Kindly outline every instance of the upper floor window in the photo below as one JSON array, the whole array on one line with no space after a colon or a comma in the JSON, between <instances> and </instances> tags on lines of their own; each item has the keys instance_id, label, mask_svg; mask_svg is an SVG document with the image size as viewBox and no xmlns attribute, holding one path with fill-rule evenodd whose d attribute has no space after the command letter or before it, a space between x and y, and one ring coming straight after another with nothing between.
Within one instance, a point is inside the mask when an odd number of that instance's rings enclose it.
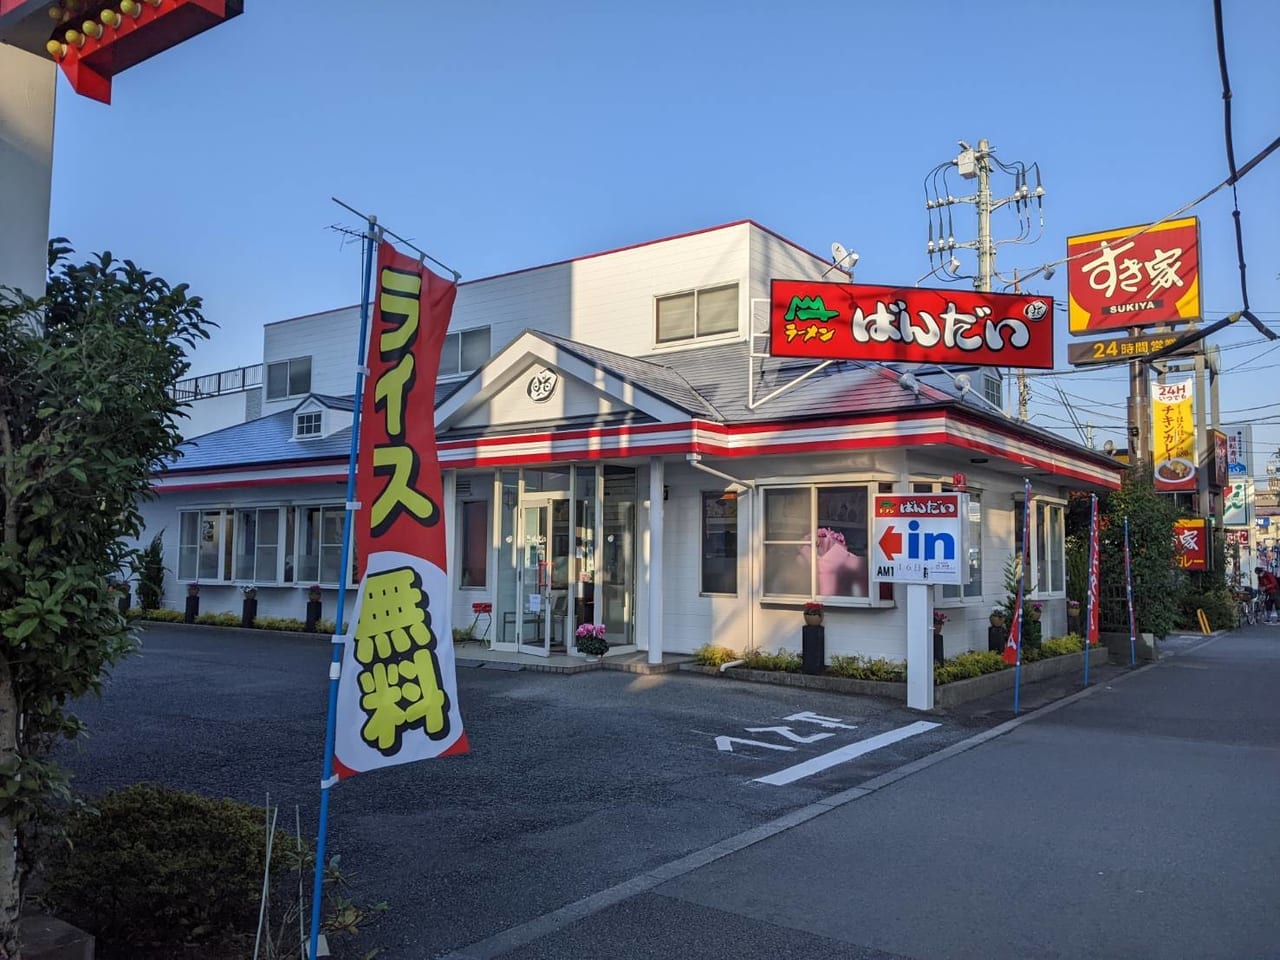
<instances>
[{"instance_id":1,"label":"upper floor window","mask_svg":"<svg viewBox=\"0 0 1280 960\"><path fill-rule=\"evenodd\" d=\"M737 332L739 327L738 304L738 284L733 284L698 290L657 298L656 339L658 343L672 343Z\"/></svg>"},{"instance_id":2,"label":"upper floor window","mask_svg":"<svg viewBox=\"0 0 1280 960\"><path fill-rule=\"evenodd\" d=\"M984 399L997 408L1002 409L1003 402L1002 393L1002 384L998 375L993 376L989 374L983 376L982 386Z\"/></svg>"},{"instance_id":3,"label":"upper floor window","mask_svg":"<svg viewBox=\"0 0 1280 960\"><path fill-rule=\"evenodd\" d=\"M305 413L297 414L295 418L295 438L302 439L322 436L323 413L319 411Z\"/></svg>"},{"instance_id":4,"label":"upper floor window","mask_svg":"<svg viewBox=\"0 0 1280 960\"><path fill-rule=\"evenodd\" d=\"M302 357L267 364L267 385L266 396L269 401L304 395L311 392L311 357Z\"/></svg>"},{"instance_id":5,"label":"upper floor window","mask_svg":"<svg viewBox=\"0 0 1280 960\"><path fill-rule=\"evenodd\" d=\"M490 327L486 326L447 334L442 349L439 376L448 376L472 372L480 368L489 359L491 346Z\"/></svg>"}]
</instances>

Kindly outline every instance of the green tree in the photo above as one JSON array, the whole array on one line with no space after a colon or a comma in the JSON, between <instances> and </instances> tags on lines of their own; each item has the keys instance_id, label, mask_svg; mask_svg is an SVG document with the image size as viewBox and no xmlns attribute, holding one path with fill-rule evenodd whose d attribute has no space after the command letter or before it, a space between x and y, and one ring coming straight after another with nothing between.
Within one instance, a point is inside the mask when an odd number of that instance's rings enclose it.
<instances>
[{"instance_id":1,"label":"green tree","mask_svg":"<svg viewBox=\"0 0 1280 960\"><path fill-rule=\"evenodd\" d=\"M1183 584L1174 563L1173 524L1178 514L1171 497L1155 491L1150 468L1133 467L1125 473L1121 489L1110 494L1103 507L1100 572L1104 584L1124 584L1124 519L1128 517L1135 615L1138 630L1163 638L1175 626ZM1128 621L1126 613L1112 622Z\"/></svg>"},{"instance_id":2,"label":"green tree","mask_svg":"<svg viewBox=\"0 0 1280 960\"><path fill-rule=\"evenodd\" d=\"M81 265L69 262L70 247L52 242L47 296L37 301L11 289L0 289L0 956L18 958L17 929L32 830L49 813L51 800L66 795L65 777L48 758L55 740L77 736L82 727L67 705L98 688L105 670L133 649L133 640L107 588L107 579L138 571L138 552L126 544L141 535L139 500L149 494L151 475L174 454L181 439L175 421L182 413L169 388L190 368L185 354L208 334L199 299L128 262L117 262L107 252Z\"/></svg>"}]
</instances>

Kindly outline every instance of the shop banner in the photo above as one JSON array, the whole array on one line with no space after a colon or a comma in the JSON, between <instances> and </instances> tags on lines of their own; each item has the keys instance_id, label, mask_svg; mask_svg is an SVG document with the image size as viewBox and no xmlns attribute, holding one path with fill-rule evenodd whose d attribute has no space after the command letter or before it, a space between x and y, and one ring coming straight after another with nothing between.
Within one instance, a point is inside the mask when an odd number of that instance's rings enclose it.
<instances>
[{"instance_id":1,"label":"shop banner","mask_svg":"<svg viewBox=\"0 0 1280 960\"><path fill-rule=\"evenodd\" d=\"M414 258L405 257L384 241L379 248L374 284L375 304L367 354L368 378L361 405L355 525L356 565L363 570L345 644L339 683L334 768L338 777L468 750L457 699L441 478L434 427L434 395L441 352L456 294L456 285L435 275Z\"/></svg>"},{"instance_id":2,"label":"shop banner","mask_svg":"<svg viewBox=\"0 0 1280 960\"><path fill-rule=\"evenodd\" d=\"M770 341L772 355L825 360L843 359L1053 369L1053 298L1045 296L802 281L774 280L771 289Z\"/></svg>"},{"instance_id":3,"label":"shop banner","mask_svg":"<svg viewBox=\"0 0 1280 960\"><path fill-rule=\"evenodd\" d=\"M1006 644L1002 656L1005 662L1012 665L1020 663L1020 654L1025 586L1028 574L1027 569L1029 554L1029 534L1031 518L1031 482L1027 478L1024 482L1023 520L1021 549L1021 562L1019 566L1019 578L1018 589Z\"/></svg>"},{"instance_id":4,"label":"shop banner","mask_svg":"<svg viewBox=\"0 0 1280 960\"><path fill-rule=\"evenodd\" d=\"M1227 436L1227 444L1228 478L1234 481L1253 476L1251 450L1252 452L1252 424L1239 424L1237 425L1224 426L1223 430Z\"/></svg>"},{"instance_id":5,"label":"shop banner","mask_svg":"<svg viewBox=\"0 0 1280 960\"><path fill-rule=\"evenodd\" d=\"M1193 386L1191 379L1176 383L1152 384L1152 425L1154 480L1155 488L1160 491L1196 491L1197 449L1192 398Z\"/></svg>"},{"instance_id":6,"label":"shop banner","mask_svg":"<svg viewBox=\"0 0 1280 960\"><path fill-rule=\"evenodd\" d=\"M1225 526L1247 527L1252 525L1255 498L1254 483L1252 479L1234 480L1224 492L1223 507L1223 522Z\"/></svg>"},{"instance_id":7,"label":"shop banner","mask_svg":"<svg viewBox=\"0 0 1280 960\"><path fill-rule=\"evenodd\" d=\"M1208 566L1208 551L1206 521L1202 518L1195 519L1177 519L1174 524L1174 562L1181 570L1206 570Z\"/></svg>"},{"instance_id":8,"label":"shop banner","mask_svg":"<svg viewBox=\"0 0 1280 960\"><path fill-rule=\"evenodd\" d=\"M1087 608L1086 617L1086 645L1097 645L1100 638L1100 550L1098 497L1092 494L1091 499Z\"/></svg>"},{"instance_id":9,"label":"shop banner","mask_svg":"<svg viewBox=\"0 0 1280 960\"><path fill-rule=\"evenodd\" d=\"M1088 336L1121 329L1190 321L1200 318L1198 219L1193 217L1151 225L1135 226L1068 238L1068 262L1069 332L1076 336Z\"/></svg>"}]
</instances>

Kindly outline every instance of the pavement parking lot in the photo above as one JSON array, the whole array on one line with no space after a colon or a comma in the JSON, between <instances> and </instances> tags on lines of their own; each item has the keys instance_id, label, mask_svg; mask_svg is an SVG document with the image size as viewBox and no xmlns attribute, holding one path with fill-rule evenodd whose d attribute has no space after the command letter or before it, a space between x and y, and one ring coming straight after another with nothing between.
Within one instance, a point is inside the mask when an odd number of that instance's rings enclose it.
<instances>
[{"instance_id":1,"label":"pavement parking lot","mask_svg":"<svg viewBox=\"0 0 1280 960\"><path fill-rule=\"evenodd\" d=\"M358 896L392 907L367 940L391 957L429 957L478 940L868 780L993 725L992 719L921 715L884 701L686 674L638 675L600 671L570 676L463 666L458 687L473 752L464 756L377 771L340 784L332 797L330 845L357 880ZM141 652L118 667L99 700L81 705L91 735L61 757L76 774L75 787L91 794L144 779L261 804L268 794L287 809L297 804L313 832L322 758L328 643L296 638L194 628L148 627Z\"/></svg>"}]
</instances>

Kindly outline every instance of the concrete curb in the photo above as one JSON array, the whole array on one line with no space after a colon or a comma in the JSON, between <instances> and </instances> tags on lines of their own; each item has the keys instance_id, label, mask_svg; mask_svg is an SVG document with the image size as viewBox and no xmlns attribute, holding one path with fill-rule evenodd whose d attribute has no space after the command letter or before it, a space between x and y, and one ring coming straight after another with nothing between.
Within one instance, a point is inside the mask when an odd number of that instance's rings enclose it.
<instances>
[{"instance_id":1,"label":"concrete curb","mask_svg":"<svg viewBox=\"0 0 1280 960\"><path fill-rule=\"evenodd\" d=\"M138 619L131 622L131 626L144 631L153 628L172 629L183 633L196 634L218 631L242 637L268 638L275 637L315 641L326 644L331 642L331 635L326 633L314 633L256 628L233 627L209 624L188 624L180 622L157 621Z\"/></svg>"}]
</instances>

